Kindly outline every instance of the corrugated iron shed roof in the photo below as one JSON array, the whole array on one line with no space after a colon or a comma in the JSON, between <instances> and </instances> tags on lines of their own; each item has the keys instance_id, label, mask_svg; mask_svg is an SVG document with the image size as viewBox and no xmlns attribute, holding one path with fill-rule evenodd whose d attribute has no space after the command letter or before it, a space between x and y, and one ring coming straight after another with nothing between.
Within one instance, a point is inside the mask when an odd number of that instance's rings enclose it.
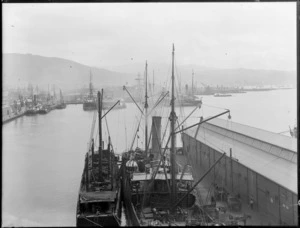
<instances>
[{"instance_id":1,"label":"corrugated iron shed roof","mask_svg":"<svg viewBox=\"0 0 300 228\"><path fill-rule=\"evenodd\" d=\"M242 124L230 121L229 123L227 120L217 118L210 120L208 123L236 132L250 137L258 140L266 142L279 147L287 149L292 151L297 152L297 140L291 137L271 132L261 129Z\"/></svg>"},{"instance_id":2,"label":"corrugated iron shed roof","mask_svg":"<svg viewBox=\"0 0 300 228\"><path fill-rule=\"evenodd\" d=\"M219 134L220 133L207 129L204 124L199 130L197 137L197 140L201 142L222 153L226 152L227 156L229 156L229 149L232 148L232 157L239 160L237 161L242 164L260 174L284 187L297 194L297 170L298 172L297 164L254 147L245 143L238 141L232 138ZM241 131L241 129L249 135L248 131L250 128L251 134L255 134L255 130L259 130L259 131L263 136L258 139L263 141L263 137L267 137L269 141L273 141L268 134L270 132L264 132L260 129L256 129L254 130L250 127L245 125L241 127L241 124L238 124L238 130ZM194 137L196 130L194 127L193 129L189 129L186 133L191 136ZM220 121L214 121L214 123L220 124ZM213 120L208 122L213 123ZM234 128L232 126L231 130Z\"/></svg>"}]
</instances>

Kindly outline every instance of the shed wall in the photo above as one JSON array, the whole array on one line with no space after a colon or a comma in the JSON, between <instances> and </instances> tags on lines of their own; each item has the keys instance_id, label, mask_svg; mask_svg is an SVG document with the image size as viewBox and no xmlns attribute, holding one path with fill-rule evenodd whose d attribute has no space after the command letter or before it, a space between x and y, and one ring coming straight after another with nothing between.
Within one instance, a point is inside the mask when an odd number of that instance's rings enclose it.
<instances>
[{"instance_id":1,"label":"shed wall","mask_svg":"<svg viewBox=\"0 0 300 228\"><path fill-rule=\"evenodd\" d=\"M242 200L248 204L250 199L253 198L254 202L254 210L257 210L265 216L269 220L268 224L262 224L265 225L277 225L281 224L294 225L298 225L297 195L265 177L243 165L238 162L238 160L230 159L229 152L227 154L203 180L205 182L215 183L219 186L223 187L229 192L234 195L239 194ZM183 148L194 171L201 175L203 175L214 163L222 154L221 152L216 150L188 135L184 133L183 138ZM262 143L258 143L256 146L272 149Z\"/></svg>"}]
</instances>

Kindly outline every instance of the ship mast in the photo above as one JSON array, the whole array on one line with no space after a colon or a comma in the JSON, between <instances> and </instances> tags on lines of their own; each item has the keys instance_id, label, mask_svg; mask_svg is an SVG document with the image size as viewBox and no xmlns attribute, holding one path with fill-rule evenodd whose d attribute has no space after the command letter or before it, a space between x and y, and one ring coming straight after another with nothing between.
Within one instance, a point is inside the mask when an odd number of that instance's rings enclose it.
<instances>
[{"instance_id":1,"label":"ship mast","mask_svg":"<svg viewBox=\"0 0 300 228\"><path fill-rule=\"evenodd\" d=\"M153 79L152 92L154 95L154 69L153 72Z\"/></svg>"},{"instance_id":2,"label":"ship mast","mask_svg":"<svg viewBox=\"0 0 300 228\"><path fill-rule=\"evenodd\" d=\"M148 114L147 112L148 108L148 104L147 97L148 99L147 88L147 70L148 64L147 66L147 62L146 60L145 73L145 107L144 105L145 111L145 154L147 158L148 152L148 142L147 144L148 136Z\"/></svg>"},{"instance_id":3,"label":"ship mast","mask_svg":"<svg viewBox=\"0 0 300 228\"><path fill-rule=\"evenodd\" d=\"M49 83L48 86L48 91L47 102L49 105L50 100L50 96Z\"/></svg>"},{"instance_id":4,"label":"ship mast","mask_svg":"<svg viewBox=\"0 0 300 228\"><path fill-rule=\"evenodd\" d=\"M90 78L89 91L89 95L91 99L93 95L92 86L92 74L90 69Z\"/></svg>"},{"instance_id":5,"label":"ship mast","mask_svg":"<svg viewBox=\"0 0 300 228\"><path fill-rule=\"evenodd\" d=\"M194 94L194 70L192 70L192 97Z\"/></svg>"},{"instance_id":6,"label":"ship mast","mask_svg":"<svg viewBox=\"0 0 300 228\"><path fill-rule=\"evenodd\" d=\"M171 183L171 187L172 185L171 192L171 200L172 204L176 202L176 192L175 167L175 136L176 138L175 131L175 126L176 116L174 104L175 103L174 88L174 54L175 50L174 45L173 43L172 58L172 89L171 108L170 118L171 124L171 133L170 131L171 137L171 155L170 153L171 159L171 178L172 176ZM175 210L171 211L174 212L174 211Z\"/></svg>"},{"instance_id":7,"label":"ship mast","mask_svg":"<svg viewBox=\"0 0 300 228\"><path fill-rule=\"evenodd\" d=\"M60 102L63 102L63 98L61 88L60 91Z\"/></svg>"},{"instance_id":8,"label":"ship mast","mask_svg":"<svg viewBox=\"0 0 300 228\"><path fill-rule=\"evenodd\" d=\"M99 181L102 181L102 119L101 121L102 113L102 103L103 89L101 95L99 90L97 94L98 100L98 110L99 126L99 151L98 149L99 157Z\"/></svg>"}]
</instances>

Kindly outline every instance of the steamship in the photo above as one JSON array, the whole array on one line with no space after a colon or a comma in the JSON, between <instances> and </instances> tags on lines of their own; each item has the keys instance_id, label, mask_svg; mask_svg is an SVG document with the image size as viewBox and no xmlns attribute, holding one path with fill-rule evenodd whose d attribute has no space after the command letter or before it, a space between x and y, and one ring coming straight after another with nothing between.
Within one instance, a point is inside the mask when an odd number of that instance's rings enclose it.
<instances>
[{"instance_id":1,"label":"steamship","mask_svg":"<svg viewBox=\"0 0 300 228\"><path fill-rule=\"evenodd\" d=\"M97 104L96 99L93 94L92 76L91 71L90 70L90 78L89 89L89 93L88 95L85 99L83 103L83 110L87 111L90 110L96 110L97 108Z\"/></svg>"}]
</instances>

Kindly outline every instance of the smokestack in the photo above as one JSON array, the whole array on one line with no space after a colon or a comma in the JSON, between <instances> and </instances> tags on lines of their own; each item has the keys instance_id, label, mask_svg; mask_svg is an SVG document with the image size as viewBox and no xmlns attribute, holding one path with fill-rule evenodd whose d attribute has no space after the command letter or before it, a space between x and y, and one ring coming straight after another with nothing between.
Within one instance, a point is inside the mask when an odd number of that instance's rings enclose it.
<instances>
[{"instance_id":1,"label":"smokestack","mask_svg":"<svg viewBox=\"0 0 300 228\"><path fill-rule=\"evenodd\" d=\"M154 156L154 160L157 160L160 155L161 151L161 117L159 116L153 116L152 119L152 152Z\"/></svg>"}]
</instances>

